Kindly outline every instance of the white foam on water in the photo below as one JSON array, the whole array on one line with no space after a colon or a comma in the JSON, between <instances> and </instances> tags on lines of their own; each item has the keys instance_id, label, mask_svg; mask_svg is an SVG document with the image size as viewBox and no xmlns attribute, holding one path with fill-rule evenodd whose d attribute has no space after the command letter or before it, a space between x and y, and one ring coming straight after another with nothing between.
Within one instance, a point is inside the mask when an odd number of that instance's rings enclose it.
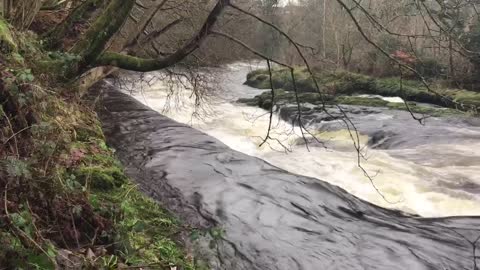
<instances>
[{"instance_id":1,"label":"white foam on water","mask_svg":"<svg viewBox=\"0 0 480 270\"><path fill-rule=\"evenodd\" d=\"M138 94L134 96L154 109L177 121L188 124L218 139L230 147L241 152L258 157L290 172L313 177L332 183L365 200L383 207L397 209L427 217L466 215L480 215L480 200L477 196L460 188L462 181L472 181L480 184L480 163L463 165L452 162L451 166L444 164L450 154L452 160L458 160L460 156L467 160L471 158L480 158L480 144L439 146L438 154L447 155L446 158L416 161L412 158L403 158L422 154L433 149L436 145L429 145L424 148L397 150L368 150L368 160L363 162L363 166L373 178L374 184L389 201L384 200L377 192L370 181L358 167L357 154L352 147L342 147L342 151L311 146L308 151L305 146L296 144L300 130L274 116L274 127L271 136L278 139L259 147L268 130L269 116L267 112L261 109L247 106L228 101L223 98L213 98L210 102L207 116L200 119L192 118L193 101L189 92L178 89L181 106L164 112L168 92L163 85L157 84L146 90L142 95ZM240 97L253 96L262 91L242 85L247 72L252 68L247 64L227 66L221 80L221 90L226 92L229 100L233 101ZM333 141L337 144L352 145L346 130L320 134L320 138ZM291 148L292 152L285 153L284 146ZM369 138L361 137L362 142L366 143Z\"/></svg>"},{"instance_id":2,"label":"white foam on water","mask_svg":"<svg viewBox=\"0 0 480 270\"><path fill-rule=\"evenodd\" d=\"M404 103L404 100L402 98L398 97L386 97L379 95L375 95L361 94L363 95L358 95L358 97L373 98L379 98L386 101L393 103Z\"/></svg>"}]
</instances>

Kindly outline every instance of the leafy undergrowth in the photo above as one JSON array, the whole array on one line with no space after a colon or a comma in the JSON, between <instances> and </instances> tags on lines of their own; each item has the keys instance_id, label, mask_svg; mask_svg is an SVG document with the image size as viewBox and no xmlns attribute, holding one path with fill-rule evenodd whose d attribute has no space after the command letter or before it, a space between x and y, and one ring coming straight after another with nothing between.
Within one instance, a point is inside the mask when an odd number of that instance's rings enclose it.
<instances>
[{"instance_id":1,"label":"leafy undergrowth","mask_svg":"<svg viewBox=\"0 0 480 270\"><path fill-rule=\"evenodd\" d=\"M61 74L68 71L69 55L54 55L44 53L36 37L31 34L16 33L7 29L9 37L15 46L1 47L7 50L0 57L0 269L120 269L124 268L163 269L198 269L197 263L185 251L181 243L176 240L179 233L185 230L178 221L154 202L146 197L129 181L111 149L107 146L99 123L93 110L76 95L74 88L61 81Z\"/></svg>"},{"instance_id":2,"label":"leafy undergrowth","mask_svg":"<svg viewBox=\"0 0 480 270\"><path fill-rule=\"evenodd\" d=\"M476 113L480 107L480 93L459 89L450 89L432 86L439 95L428 90L421 82L408 80L401 80L398 78L382 78L378 79L363 75L347 72L324 72L322 73L316 73L315 77L322 91L328 99L334 96L340 96L362 94L366 94L379 95L387 97L400 97L407 101L427 103L449 108ZM305 68L299 68L294 71L296 81L297 89L300 93L313 93L318 92L313 80ZM275 69L272 73L272 80L274 88L292 92L294 89L291 77L290 71L283 69ZM262 69L250 72L247 76L246 84L253 87L261 89L270 89L270 83L268 70Z\"/></svg>"}]
</instances>

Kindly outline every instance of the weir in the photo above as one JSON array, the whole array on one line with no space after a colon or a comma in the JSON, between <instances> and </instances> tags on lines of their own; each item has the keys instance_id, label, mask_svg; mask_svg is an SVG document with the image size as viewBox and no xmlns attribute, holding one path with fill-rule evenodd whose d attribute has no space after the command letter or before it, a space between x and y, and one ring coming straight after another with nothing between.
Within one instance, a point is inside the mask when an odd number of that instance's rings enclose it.
<instances>
[{"instance_id":1,"label":"weir","mask_svg":"<svg viewBox=\"0 0 480 270\"><path fill-rule=\"evenodd\" d=\"M98 110L108 140L126 167L127 173L136 180L144 192L164 205L195 227L221 227L225 232L212 254L214 269L373 269L474 269L475 260L473 256L475 241L480 236L480 219L472 217L438 218L425 219L378 207L351 195L343 189L320 180L290 173L259 159L233 150L211 136L165 117L107 83L95 87L102 92Z\"/></svg>"}]
</instances>

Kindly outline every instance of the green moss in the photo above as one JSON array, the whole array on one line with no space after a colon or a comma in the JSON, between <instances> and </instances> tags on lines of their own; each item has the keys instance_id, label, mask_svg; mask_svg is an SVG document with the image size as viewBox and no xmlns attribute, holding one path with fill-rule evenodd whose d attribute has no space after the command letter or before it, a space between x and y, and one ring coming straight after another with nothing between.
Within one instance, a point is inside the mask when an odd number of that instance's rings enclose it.
<instances>
[{"instance_id":1,"label":"green moss","mask_svg":"<svg viewBox=\"0 0 480 270\"><path fill-rule=\"evenodd\" d=\"M453 98L455 102L466 104L467 108L463 108L467 110L472 109L472 107L480 108L480 93L478 92L473 92L465 90L456 90L458 91L453 91L449 93ZM470 108L467 107L470 106Z\"/></svg>"},{"instance_id":2,"label":"green moss","mask_svg":"<svg viewBox=\"0 0 480 270\"><path fill-rule=\"evenodd\" d=\"M257 69L252 71L247 74L247 81L261 74L268 75L268 70L266 69Z\"/></svg>"},{"instance_id":3,"label":"green moss","mask_svg":"<svg viewBox=\"0 0 480 270\"><path fill-rule=\"evenodd\" d=\"M80 126L77 127L75 131L77 140L81 142L88 142L92 140L97 140L98 144L101 144L102 148L106 149L106 146L104 146L105 142L104 143L105 138L103 134L102 128L100 123L99 123L98 119L89 119L89 122L84 125Z\"/></svg>"},{"instance_id":4,"label":"green moss","mask_svg":"<svg viewBox=\"0 0 480 270\"><path fill-rule=\"evenodd\" d=\"M10 53L14 52L17 50L17 46L14 40L8 24L6 23L2 17L0 17L0 52L7 54Z\"/></svg>"},{"instance_id":5,"label":"green moss","mask_svg":"<svg viewBox=\"0 0 480 270\"><path fill-rule=\"evenodd\" d=\"M257 106L264 109L269 110L272 105L272 98L271 91L265 91L265 92L250 99L239 99L237 102L243 103L252 106ZM274 103L279 105L289 103L295 103L297 99L294 92L288 91L281 89L276 89L275 94ZM322 104L322 100L321 95L317 93L298 93L298 99L300 103ZM327 101L331 99L331 97L326 97Z\"/></svg>"},{"instance_id":6,"label":"green moss","mask_svg":"<svg viewBox=\"0 0 480 270\"><path fill-rule=\"evenodd\" d=\"M448 103L435 95L434 93L429 92L427 88L419 82L411 81L403 81L401 86L399 78L389 78L387 79L382 79L376 80L375 87L367 91L372 94L376 94L389 97L393 97L396 96L401 97L409 101L413 101L434 104L442 106L448 106Z\"/></svg>"},{"instance_id":7,"label":"green moss","mask_svg":"<svg viewBox=\"0 0 480 270\"><path fill-rule=\"evenodd\" d=\"M97 192L91 195L91 203L96 207L97 211L103 212L110 217L114 212L117 220L115 226L116 230L114 250L116 254L120 255L132 265L154 265L163 266L174 265L182 269L190 270L199 268L195 259L187 259L187 255L184 251L183 247L173 240L172 236L183 230L181 224L173 215L162 208L154 201L143 194L132 184L126 184L121 187L106 192Z\"/></svg>"},{"instance_id":8,"label":"green moss","mask_svg":"<svg viewBox=\"0 0 480 270\"><path fill-rule=\"evenodd\" d=\"M0 229L0 265L5 269L56 269L53 260L56 254L56 249L50 244L44 246L45 253L34 249L26 248L22 243L18 236L10 232L2 232ZM32 218L29 212L25 211L21 215L17 213L12 214L11 218L14 223L25 223L26 228L22 228L22 231L27 232L27 234L31 234L34 230L33 226L31 223ZM23 217L29 215L29 219Z\"/></svg>"},{"instance_id":9,"label":"green moss","mask_svg":"<svg viewBox=\"0 0 480 270\"><path fill-rule=\"evenodd\" d=\"M405 100L432 104L449 108L453 108L464 111L477 111L480 106L480 93L456 89L435 89L441 96L435 94L428 90L421 82L408 80L401 80L398 78L390 78L376 79L368 76L347 72L341 72L331 73L326 72L314 74L316 79L322 92L334 95L344 95L366 94L379 95L389 97L401 97ZM299 93L318 92L312 78L306 69L299 68L295 70L295 76L297 83L297 89ZM266 89L270 88L268 71L264 70L259 70L248 73L246 84L256 88ZM282 88L288 91L292 91L293 89L290 71L283 69L277 69L272 71L272 77L275 88ZM346 104L353 101L342 98L342 102ZM459 103L464 106L458 106Z\"/></svg>"},{"instance_id":10,"label":"green moss","mask_svg":"<svg viewBox=\"0 0 480 270\"><path fill-rule=\"evenodd\" d=\"M78 182L83 185L87 185L92 188L96 190L107 190L119 187L128 181L122 170L117 167L105 167L93 166L91 167L82 167L75 170L73 174Z\"/></svg>"},{"instance_id":11,"label":"green moss","mask_svg":"<svg viewBox=\"0 0 480 270\"><path fill-rule=\"evenodd\" d=\"M406 111L408 110L407 106L403 103L399 103L389 102L385 100L378 98L372 98L353 96L340 96L335 99L335 103L338 104L353 105L373 107L386 107L392 110L402 110ZM423 105L418 105L414 102L407 102L408 106L413 113L423 114L436 117L454 115L461 115L464 114L454 109L446 108L425 106Z\"/></svg>"},{"instance_id":12,"label":"green moss","mask_svg":"<svg viewBox=\"0 0 480 270\"><path fill-rule=\"evenodd\" d=\"M338 96L334 98L331 96L327 96L325 101L327 105L337 104L350 105L374 107L385 107L394 110L409 110L404 103L397 103L389 102L380 98L374 98L354 96ZM409 107L412 112L427 115L441 117L439 116L459 115L463 115L463 113L457 110L449 108L433 107L418 105L413 102L409 102ZM267 91L250 99L241 99L237 101L250 106L256 106L268 110L272 107L271 98L271 93ZM296 101L294 93L280 89L275 92L275 104L280 106L284 104L294 104ZM300 103L308 103L316 105L322 104L322 100L320 95L315 93L298 93Z\"/></svg>"},{"instance_id":13,"label":"green moss","mask_svg":"<svg viewBox=\"0 0 480 270\"><path fill-rule=\"evenodd\" d=\"M350 95L358 93L368 93L374 86L375 81L371 78L361 75L352 73L344 72L338 73L330 73L322 74L319 80L325 87L326 91L336 95Z\"/></svg>"},{"instance_id":14,"label":"green moss","mask_svg":"<svg viewBox=\"0 0 480 270\"><path fill-rule=\"evenodd\" d=\"M255 88L264 89L271 89L269 74L268 70L262 69L250 72L247 76L247 80L245 84ZM273 69L272 72L272 82L275 89L281 88L289 91L293 91L294 87L292 82L290 70L286 69ZM295 79L296 77L297 89L301 92L317 92L314 82L310 75L303 69L299 69L294 71Z\"/></svg>"}]
</instances>

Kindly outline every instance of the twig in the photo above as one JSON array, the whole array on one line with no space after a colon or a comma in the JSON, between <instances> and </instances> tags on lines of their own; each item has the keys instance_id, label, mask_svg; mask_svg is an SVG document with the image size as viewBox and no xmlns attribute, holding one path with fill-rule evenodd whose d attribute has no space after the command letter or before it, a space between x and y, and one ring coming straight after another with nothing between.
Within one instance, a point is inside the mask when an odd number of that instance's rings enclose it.
<instances>
[{"instance_id":1,"label":"twig","mask_svg":"<svg viewBox=\"0 0 480 270\"><path fill-rule=\"evenodd\" d=\"M31 126L27 126L29 127L26 127L15 133L11 136L9 138L8 137L4 143L3 141L4 146L6 144L12 139L21 133L33 127Z\"/></svg>"},{"instance_id":2,"label":"twig","mask_svg":"<svg viewBox=\"0 0 480 270\"><path fill-rule=\"evenodd\" d=\"M34 240L27 234L13 223L10 217L10 214L8 210L8 182L5 186L4 197L4 208L6 217L8 221L8 223L12 228L13 229L13 233L18 236L20 240L25 247L30 247L29 243L25 243L25 239L26 240L31 243L34 247L46 255L49 259L55 266L57 265L55 260L42 248L40 244L39 244ZM21 233L21 236L17 235Z\"/></svg>"}]
</instances>

